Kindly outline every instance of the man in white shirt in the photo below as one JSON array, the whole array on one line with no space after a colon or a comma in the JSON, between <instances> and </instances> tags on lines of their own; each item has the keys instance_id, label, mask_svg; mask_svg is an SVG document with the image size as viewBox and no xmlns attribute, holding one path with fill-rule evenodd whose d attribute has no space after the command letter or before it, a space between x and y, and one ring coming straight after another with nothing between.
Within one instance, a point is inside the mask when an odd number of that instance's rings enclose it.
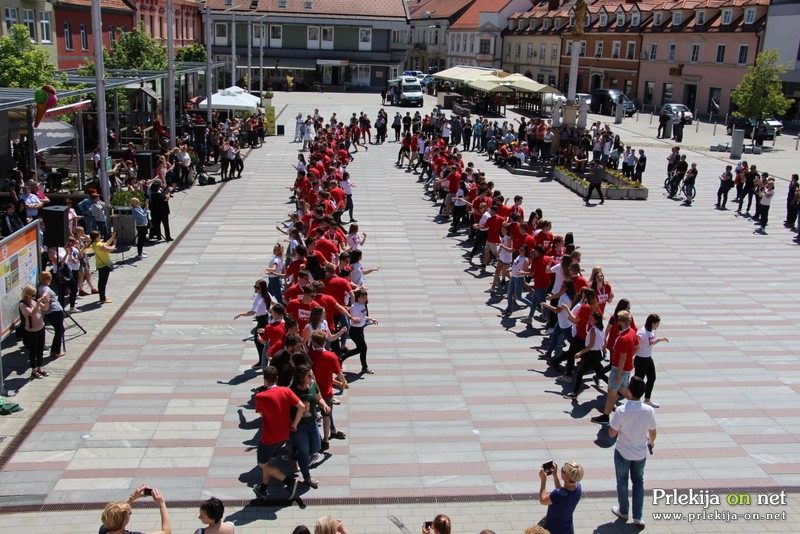
<instances>
[{"instance_id":1,"label":"man in white shirt","mask_svg":"<svg viewBox=\"0 0 800 534\"><path fill-rule=\"evenodd\" d=\"M30 187L23 185L21 198L20 199L24 201L26 208L26 214L29 219L36 219L39 213L39 209L43 207L43 203L38 197L38 196L32 193Z\"/></svg>"},{"instance_id":2,"label":"man in white shirt","mask_svg":"<svg viewBox=\"0 0 800 534\"><path fill-rule=\"evenodd\" d=\"M655 410L650 406L642 403L641 399L645 391L645 383L641 378L632 377L628 389L631 399L623 406L619 407L611 418L609 432L611 438L617 437L614 456L617 485L617 494L619 506L612 507L612 513L627 522L629 513L628 478L632 481L633 525L644 528L643 516L644 490L643 478L648 449L652 450L656 436Z\"/></svg>"}]
</instances>

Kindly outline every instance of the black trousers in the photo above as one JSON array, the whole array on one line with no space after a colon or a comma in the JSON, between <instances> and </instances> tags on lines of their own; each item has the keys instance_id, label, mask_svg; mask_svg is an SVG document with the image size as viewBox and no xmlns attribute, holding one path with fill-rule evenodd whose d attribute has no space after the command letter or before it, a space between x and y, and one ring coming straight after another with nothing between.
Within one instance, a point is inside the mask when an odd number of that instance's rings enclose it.
<instances>
[{"instance_id":1,"label":"black trousers","mask_svg":"<svg viewBox=\"0 0 800 534\"><path fill-rule=\"evenodd\" d=\"M61 352L64 338L64 316L63 311L55 311L44 315L45 322L53 327L54 331L54 335L51 344L50 351L51 355L58 354Z\"/></svg>"},{"instance_id":2,"label":"black trousers","mask_svg":"<svg viewBox=\"0 0 800 534\"><path fill-rule=\"evenodd\" d=\"M143 253L143 246L147 240L148 226L136 226L137 234L137 252L140 257Z\"/></svg>"},{"instance_id":3,"label":"black trousers","mask_svg":"<svg viewBox=\"0 0 800 534\"><path fill-rule=\"evenodd\" d=\"M356 354L359 354L362 369L368 369L367 358L367 353L368 347L365 340L364 333L364 327L359 327L351 326L348 333L349 337L353 340L356 346L355 348L343 352L342 357L342 361Z\"/></svg>"},{"instance_id":4,"label":"black trousers","mask_svg":"<svg viewBox=\"0 0 800 534\"><path fill-rule=\"evenodd\" d=\"M603 361L602 352L598 350L594 351L588 351L582 356L576 370L573 374L574 379L573 386L573 393L579 393L583 384L583 375L593 371L595 375L600 375L603 368Z\"/></svg>"},{"instance_id":5,"label":"black trousers","mask_svg":"<svg viewBox=\"0 0 800 534\"><path fill-rule=\"evenodd\" d=\"M588 202L591 198L593 189L597 191L601 202L604 202L603 194L602 193L601 184L589 183L589 187L585 201Z\"/></svg>"},{"instance_id":6,"label":"black trousers","mask_svg":"<svg viewBox=\"0 0 800 534\"><path fill-rule=\"evenodd\" d=\"M267 325L270 314L264 314L266 315L256 316L256 326L254 332L254 341L255 347L257 351L259 362L265 346L260 340L260 334L256 331L263 328Z\"/></svg>"},{"instance_id":7,"label":"black trousers","mask_svg":"<svg viewBox=\"0 0 800 534\"><path fill-rule=\"evenodd\" d=\"M488 237L488 231L480 230L476 232L475 242L469 256L470 261L475 254L482 254Z\"/></svg>"},{"instance_id":8,"label":"black trousers","mask_svg":"<svg viewBox=\"0 0 800 534\"><path fill-rule=\"evenodd\" d=\"M557 367L559 363L566 360L566 370L565 374L572 377L575 364L575 355L585 347L585 339L581 339L576 335L571 338L568 349L559 356L551 358L547 363L553 367Z\"/></svg>"},{"instance_id":9,"label":"black trousers","mask_svg":"<svg viewBox=\"0 0 800 534\"><path fill-rule=\"evenodd\" d=\"M43 327L41 330L33 332L26 330L24 332L24 337L26 341L26 345L29 350L29 364L32 371L37 368L42 366L45 342L45 330Z\"/></svg>"},{"instance_id":10,"label":"black trousers","mask_svg":"<svg viewBox=\"0 0 800 534\"><path fill-rule=\"evenodd\" d=\"M98 273L98 285L99 299L101 302L106 300L106 289L109 277L111 271L109 267L102 267L97 269Z\"/></svg>"},{"instance_id":11,"label":"black trousers","mask_svg":"<svg viewBox=\"0 0 800 534\"><path fill-rule=\"evenodd\" d=\"M636 356L634 359L634 375L646 381L644 399L650 399L656 378L656 371L653 359L652 357L642 357Z\"/></svg>"}]
</instances>

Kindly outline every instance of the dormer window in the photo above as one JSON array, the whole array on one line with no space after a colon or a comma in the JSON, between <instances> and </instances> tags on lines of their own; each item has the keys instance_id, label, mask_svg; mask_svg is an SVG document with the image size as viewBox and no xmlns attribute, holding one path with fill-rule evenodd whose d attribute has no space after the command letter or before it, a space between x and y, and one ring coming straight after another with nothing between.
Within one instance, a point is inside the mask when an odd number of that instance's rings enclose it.
<instances>
[{"instance_id":1,"label":"dormer window","mask_svg":"<svg viewBox=\"0 0 800 534\"><path fill-rule=\"evenodd\" d=\"M703 25L705 22L705 12L703 11L699 11L696 16L696 24L699 25Z\"/></svg>"},{"instance_id":2,"label":"dormer window","mask_svg":"<svg viewBox=\"0 0 800 534\"><path fill-rule=\"evenodd\" d=\"M599 23L600 27L604 27L606 26L608 21L607 19L607 15L605 14L601 14L599 18Z\"/></svg>"},{"instance_id":3,"label":"dormer window","mask_svg":"<svg viewBox=\"0 0 800 534\"><path fill-rule=\"evenodd\" d=\"M682 20L682 13L678 12L674 12L676 13L673 13L672 23L674 26L678 26L681 24Z\"/></svg>"},{"instance_id":4,"label":"dormer window","mask_svg":"<svg viewBox=\"0 0 800 534\"><path fill-rule=\"evenodd\" d=\"M624 13L619 13L617 15L616 24L619 28L620 27L625 25L625 17Z\"/></svg>"},{"instance_id":5,"label":"dormer window","mask_svg":"<svg viewBox=\"0 0 800 534\"><path fill-rule=\"evenodd\" d=\"M654 25L656 26L660 26L662 23L662 14L660 13L655 13L654 16Z\"/></svg>"},{"instance_id":6,"label":"dormer window","mask_svg":"<svg viewBox=\"0 0 800 534\"><path fill-rule=\"evenodd\" d=\"M575 19L574 14L570 14L569 19L569 27L571 28L575 26Z\"/></svg>"},{"instance_id":7,"label":"dormer window","mask_svg":"<svg viewBox=\"0 0 800 534\"><path fill-rule=\"evenodd\" d=\"M548 19L543 19L542 24L542 29L545 30L549 30L550 20Z\"/></svg>"},{"instance_id":8,"label":"dormer window","mask_svg":"<svg viewBox=\"0 0 800 534\"><path fill-rule=\"evenodd\" d=\"M730 10L724 10L722 13L722 24L727 25L731 23L732 15L732 11Z\"/></svg>"},{"instance_id":9,"label":"dormer window","mask_svg":"<svg viewBox=\"0 0 800 534\"><path fill-rule=\"evenodd\" d=\"M755 21L755 9L751 8L745 10L744 21L745 24L753 24Z\"/></svg>"},{"instance_id":10,"label":"dormer window","mask_svg":"<svg viewBox=\"0 0 800 534\"><path fill-rule=\"evenodd\" d=\"M631 26L636 27L638 27L640 23L640 14L638 13L633 13L631 17Z\"/></svg>"},{"instance_id":11,"label":"dormer window","mask_svg":"<svg viewBox=\"0 0 800 534\"><path fill-rule=\"evenodd\" d=\"M560 30L561 26L561 19L555 19L554 22L554 29L556 30Z\"/></svg>"},{"instance_id":12,"label":"dormer window","mask_svg":"<svg viewBox=\"0 0 800 534\"><path fill-rule=\"evenodd\" d=\"M591 18L589 14L588 13L585 17L584 23L584 27L588 27L591 23Z\"/></svg>"}]
</instances>

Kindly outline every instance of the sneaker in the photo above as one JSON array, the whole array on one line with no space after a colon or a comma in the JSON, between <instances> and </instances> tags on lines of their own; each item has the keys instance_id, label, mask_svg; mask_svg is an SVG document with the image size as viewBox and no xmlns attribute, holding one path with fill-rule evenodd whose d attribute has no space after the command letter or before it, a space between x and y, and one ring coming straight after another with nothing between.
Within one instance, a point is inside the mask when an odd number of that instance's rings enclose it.
<instances>
[{"instance_id":1,"label":"sneaker","mask_svg":"<svg viewBox=\"0 0 800 534\"><path fill-rule=\"evenodd\" d=\"M327 451L330 447L329 442L325 440L322 440L321 444L320 451L321 452Z\"/></svg>"},{"instance_id":2,"label":"sneaker","mask_svg":"<svg viewBox=\"0 0 800 534\"><path fill-rule=\"evenodd\" d=\"M259 362L254 364L249 368L253 369L257 369L261 368L261 363Z\"/></svg>"},{"instance_id":3,"label":"sneaker","mask_svg":"<svg viewBox=\"0 0 800 534\"><path fill-rule=\"evenodd\" d=\"M609 416L605 414L602 414L602 415L594 417L591 418L591 422L598 424L605 425L609 424Z\"/></svg>"},{"instance_id":4,"label":"sneaker","mask_svg":"<svg viewBox=\"0 0 800 534\"><path fill-rule=\"evenodd\" d=\"M563 395L562 396L563 398L568 399L577 399L578 397L578 393L571 392Z\"/></svg>"},{"instance_id":5,"label":"sneaker","mask_svg":"<svg viewBox=\"0 0 800 534\"><path fill-rule=\"evenodd\" d=\"M330 435L330 438L334 439L338 439L342 440L346 439L346 433L345 433L341 431L332 431Z\"/></svg>"},{"instance_id":6,"label":"sneaker","mask_svg":"<svg viewBox=\"0 0 800 534\"><path fill-rule=\"evenodd\" d=\"M644 529L645 528L645 524L643 520L639 519L633 519L632 522L633 525L640 528L640 529Z\"/></svg>"},{"instance_id":7,"label":"sneaker","mask_svg":"<svg viewBox=\"0 0 800 534\"><path fill-rule=\"evenodd\" d=\"M297 491L297 479L293 477L287 477L285 480L285 484L288 495L288 499L292 500L295 496Z\"/></svg>"},{"instance_id":8,"label":"sneaker","mask_svg":"<svg viewBox=\"0 0 800 534\"><path fill-rule=\"evenodd\" d=\"M99 294L99 290L97 289L92 289L91 292L91 294Z\"/></svg>"},{"instance_id":9,"label":"sneaker","mask_svg":"<svg viewBox=\"0 0 800 534\"><path fill-rule=\"evenodd\" d=\"M644 403L654 408L659 408L660 406L659 404L654 402L649 399L645 399Z\"/></svg>"},{"instance_id":10,"label":"sneaker","mask_svg":"<svg viewBox=\"0 0 800 534\"><path fill-rule=\"evenodd\" d=\"M303 479L303 483L308 486L314 489L318 489L319 483L316 479L313 478Z\"/></svg>"},{"instance_id":11,"label":"sneaker","mask_svg":"<svg viewBox=\"0 0 800 534\"><path fill-rule=\"evenodd\" d=\"M520 321L521 323L530 324L532 323L532 318L528 317L524 317L526 318L520 319Z\"/></svg>"},{"instance_id":12,"label":"sneaker","mask_svg":"<svg viewBox=\"0 0 800 534\"><path fill-rule=\"evenodd\" d=\"M362 368L361 370L361 374L374 374L374 371L369 368Z\"/></svg>"},{"instance_id":13,"label":"sneaker","mask_svg":"<svg viewBox=\"0 0 800 534\"><path fill-rule=\"evenodd\" d=\"M79 296L87 296L91 293L84 291L86 290L81 289L78 293Z\"/></svg>"},{"instance_id":14,"label":"sneaker","mask_svg":"<svg viewBox=\"0 0 800 534\"><path fill-rule=\"evenodd\" d=\"M572 383L572 376L567 375L563 375L556 378L556 381L560 383Z\"/></svg>"},{"instance_id":15,"label":"sneaker","mask_svg":"<svg viewBox=\"0 0 800 534\"><path fill-rule=\"evenodd\" d=\"M619 518L625 521L629 520L628 519L628 515L626 514L622 514L618 506L613 506L611 510L612 514Z\"/></svg>"},{"instance_id":16,"label":"sneaker","mask_svg":"<svg viewBox=\"0 0 800 534\"><path fill-rule=\"evenodd\" d=\"M334 397L331 402L332 404L336 405L340 405L341 403L342 402L338 399Z\"/></svg>"},{"instance_id":17,"label":"sneaker","mask_svg":"<svg viewBox=\"0 0 800 534\"><path fill-rule=\"evenodd\" d=\"M547 328L543 333L543 335L551 335L553 333L554 329L552 328Z\"/></svg>"},{"instance_id":18,"label":"sneaker","mask_svg":"<svg viewBox=\"0 0 800 534\"><path fill-rule=\"evenodd\" d=\"M265 486L264 488L262 484L258 484L252 487L253 491L258 499L263 499L263 500L267 499L267 493L266 488Z\"/></svg>"}]
</instances>

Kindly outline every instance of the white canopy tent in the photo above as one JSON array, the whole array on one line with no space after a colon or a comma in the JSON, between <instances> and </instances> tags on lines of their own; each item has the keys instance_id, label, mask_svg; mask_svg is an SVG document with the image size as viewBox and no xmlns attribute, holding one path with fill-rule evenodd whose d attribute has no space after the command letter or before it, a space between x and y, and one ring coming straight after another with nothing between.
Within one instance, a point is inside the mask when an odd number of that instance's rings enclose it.
<instances>
[{"instance_id":1,"label":"white canopy tent","mask_svg":"<svg viewBox=\"0 0 800 534\"><path fill-rule=\"evenodd\" d=\"M211 95L211 108L218 110L236 110L255 111L260 104L260 99L245 92L237 87L222 90ZM207 109L209 101L205 100L198 104L198 109Z\"/></svg>"}]
</instances>

